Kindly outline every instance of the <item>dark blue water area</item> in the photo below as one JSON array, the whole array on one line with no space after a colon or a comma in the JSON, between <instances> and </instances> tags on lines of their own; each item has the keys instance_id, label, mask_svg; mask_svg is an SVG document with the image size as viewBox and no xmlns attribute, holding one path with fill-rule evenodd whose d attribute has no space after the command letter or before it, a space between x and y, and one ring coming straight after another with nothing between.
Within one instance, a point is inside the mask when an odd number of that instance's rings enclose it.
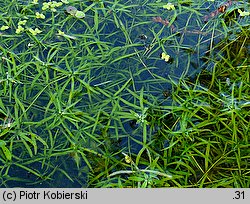
<instances>
[{"instance_id":1,"label":"dark blue water area","mask_svg":"<svg viewBox=\"0 0 250 204\"><path fill-rule=\"evenodd\" d=\"M209 36L202 36L198 34L192 33L188 33L195 29L198 30L201 28L196 25L192 25L196 20L190 20L190 26L184 24L184 20L187 18L187 14L182 17L184 18L178 16L178 20L174 23L176 27L183 32L176 37L176 41L180 41L179 42L180 49L174 46L173 42L166 40L162 46L165 48L166 52L170 55L172 59L171 63L167 63L163 60L159 58L163 50L153 46L152 50L153 54L149 53L145 57L142 51L153 42L155 37L153 33L158 33L162 28L161 24L152 22L152 17L141 17L141 21L149 22L147 24L143 24L138 26L132 26L137 23L134 19L129 19L123 16L119 19L128 24L132 25L127 27L132 29L127 31L132 34L130 37L132 42L137 43L141 43L143 46L135 48L140 52L140 56L150 70L154 73L160 76L164 77L168 77L170 75L179 77L183 75L186 76L194 74L195 72L199 72L203 66L201 63L200 59L208 49L209 41ZM131 59L124 59L124 64L125 66L131 63L135 66L143 68L142 63L138 63L138 59L134 60L130 58ZM171 32L169 27L166 27L160 35L160 40L166 38L171 35L175 35ZM115 35L114 40L114 46L120 46L124 43L124 39L120 36ZM140 76L141 81L152 78L152 74L148 71L143 71ZM147 40L143 42L139 39L139 35L143 34L147 36ZM189 30L185 33L182 28L186 27L191 30ZM110 30L116 29L112 25ZM133 48L128 54L134 52ZM203 44L202 46L198 46L199 44ZM158 49L155 53L154 49ZM119 68L124 69L120 65ZM199 48L195 49L196 45ZM152 14L153 16L158 14ZM199 22L200 24L203 22Z\"/></svg>"},{"instance_id":2,"label":"dark blue water area","mask_svg":"<svg viewBox=\"0 0 250 204\"><path fill-rule=\"evenodd\" d=\"M10 168L8 177L4 178L6 182L1 182L1 187L21 187L30 188L34 187L39 188L50 188L54 187L59 188L78 188L86 186L87 184L86 178L88 171L84 166L84 170L80 169L80 170L76 168L75 161L69 156L63 156L56 159L51 159L49 167L43 166L39 162L35 163L34 162L30 165L25 166L34 170L42 175L45 175L39 178L26 170L13 165ZM62 172L66 170L67 174L70 175L70 179Z\"/></svg>"}]
</instances>

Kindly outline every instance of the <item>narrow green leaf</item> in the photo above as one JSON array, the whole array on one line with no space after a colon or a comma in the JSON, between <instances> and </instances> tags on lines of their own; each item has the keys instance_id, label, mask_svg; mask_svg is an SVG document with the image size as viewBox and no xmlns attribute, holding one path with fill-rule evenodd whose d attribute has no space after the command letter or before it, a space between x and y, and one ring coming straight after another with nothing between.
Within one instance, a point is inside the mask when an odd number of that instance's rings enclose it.
<instances>
[{"instance_id":1,"label":"narrow green leaf","mask_svg":"<svg viewBox=\"0 0 250 204\"><path fill-rule=\"evenodd\" d=\"M2 148L4 154L8 160L11 160L12 159L12 155L8 148L5 146L0 147Z\"/></svg>"},{"instance_id":2,"label":"narrow green leaf","mask_svg":"<svg viewBox=\"0 0 250 204\"><path fill-rule=\"evenodd\" d=\"M99 11L95 10L94 21L94 27L96 31L98 31L99 21L98 12Z\"/></svg>"}]
</instances>

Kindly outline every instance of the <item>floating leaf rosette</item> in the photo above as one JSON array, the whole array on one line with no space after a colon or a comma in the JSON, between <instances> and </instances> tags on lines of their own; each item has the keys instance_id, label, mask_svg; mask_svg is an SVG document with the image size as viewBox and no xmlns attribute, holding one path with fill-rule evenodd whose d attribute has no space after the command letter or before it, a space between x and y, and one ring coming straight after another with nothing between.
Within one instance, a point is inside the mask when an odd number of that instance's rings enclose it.
<instances>
[{"instance_id":1,"label":"floating leaf rosette","mask_svg":"<svg viewBox=\"0 0 250 204\"><path fill-rule=\"evenodd\" d=\"M78 9L73 6L69 6L67 7L65 12L68 14L69 14L73 16L76 14L77 10Z\"/></svg>"},{"instance_id":2,"label":"floating leaf rosette","mask_svg":"<svg viewBox=\"0 0 250 204\"><path fill-rule=\"evenodd\" d=\"M166 5L163 5L163 8L169 10L175 10L175 6L171 3L167 3Z\"/></svg>"},{"instance_id":3,"label":"floating leaf rosette","mask_svg":"<svg viewBox=\"0 0 250 204\"><path fill-rule=\"evenodd\" d=\"M161 59L162 59L167 62L170 60L170 55L167 54L163 52L161 55Z\"/></svg>"},{"instance_id":4,"label":"floating leaf rosette","mask_svg":"<svg viewBox=\"0 0 250 204\"><path fill-rule=\"evenodd\" d=\"M65 13L66 11L66 13L76 17L77 18L79 18L80 19L85 17L85 13L82 11L76 10L78 9L73 6L68 6L66 9Z\"/></svg>"},{"instance_id":5,"label":"floating leaf rosette","mask_svg":"<svg viewBox=\"0 0 250 204\"><path fill-rule=\"evenodd\" d=\"M76 18L84 18L85 17L85 13L81 11L77 11L75 15Z\"/></svg>"}]
</instances>

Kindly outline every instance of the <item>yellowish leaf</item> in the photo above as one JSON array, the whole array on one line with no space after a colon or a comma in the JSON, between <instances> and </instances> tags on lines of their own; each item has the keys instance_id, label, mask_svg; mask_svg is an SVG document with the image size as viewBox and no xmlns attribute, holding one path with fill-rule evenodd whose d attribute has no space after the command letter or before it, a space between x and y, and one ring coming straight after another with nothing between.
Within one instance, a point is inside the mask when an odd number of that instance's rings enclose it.
<instances>
[{"instance_id":1,"label":"yellowish leaf","mask_svg":"<svg viewBox=\"0 0 250 204\"><path fill-rule=\"evenodd\" d=\"M171 3L167 3L166 5L163 5L163 8L169 10L175 10L175 6Z\"/></svg>"},{"instance_id":2,"label":"yellowish leaf","mask_svg":"<svg viewBox=\"0 0 250 204\"><path fill-rule=\"evenodd\" d=\"M9 26L8 26L2 25L4 26L1 26L0 30L4 31L5 30L9 29Z\"/></svg>"},{"instance_id":3,"label":"yellowish leaf","mask_svg":"<svg viewBox=\"0 0 250 204\"><path fill-rule=\"evenodd\" d=\"M240 15L240 16L244 17L245 16L249 16L250 14L250 12L243 11L242 12L239 8L238 11Z\"/></svg>"},{"instance_id":4,"label":"yellowish leaf","mask_svg":"<svg viewBox=\"0 0 250 204\"><path fill-rule=\"evenodd\" d=\"M171 56L163 52L161 55L161 59L165 60L167 63L169 61L170 57Z\"/></svg>"}]
</instances>

